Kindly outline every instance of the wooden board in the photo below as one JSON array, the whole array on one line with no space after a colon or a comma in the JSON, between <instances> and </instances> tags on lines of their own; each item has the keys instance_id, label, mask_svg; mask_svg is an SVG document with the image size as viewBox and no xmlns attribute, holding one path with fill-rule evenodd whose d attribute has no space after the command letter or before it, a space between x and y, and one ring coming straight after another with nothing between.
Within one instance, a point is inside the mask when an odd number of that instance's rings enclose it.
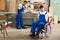
<instances>
[{"instance_id":1,"label":"wooden board","mask_svg":"<svg viewBox=\"0 0 60 40\"><path fill-rule=\"evenodd\" d=\"M9 6L9 12L16 12L16 0L8 0L10 1Z\"/></svg>"},{"instance_id":2,"label":"wooden board","mask_svg":"<svg viewBox=\"0 0 60 40\"><path fill-rule=\"evenodd\" d=\"M0 0L0 10L6 11L6 6L7 8L6 1L6 0Z\"/></svg>"},{"instance_id":3,"label":"wooden board","mask_svg":"<svg viewBox=\"0 0 60 40\"><path fill-rule=\"evenodd\" d=\"M0 16L0 20L7 20L7 17L5 16Z\"/></svg>"}]
</instances>

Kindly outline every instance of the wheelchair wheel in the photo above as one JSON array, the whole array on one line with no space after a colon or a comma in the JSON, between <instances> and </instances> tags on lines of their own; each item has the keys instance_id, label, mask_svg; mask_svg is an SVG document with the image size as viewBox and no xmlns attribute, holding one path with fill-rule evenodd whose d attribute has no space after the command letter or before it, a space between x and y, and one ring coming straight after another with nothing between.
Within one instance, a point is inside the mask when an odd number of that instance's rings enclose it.
<instances>
[{"instance_id":1,"label":"wheelchair wheel","mask_svg":"<svg viewBox=\"0 0 60 40\"><path fill-rule=\"evenodd\" d=\"M49 37L47 35L47 30L48 32L47 27L48 27L47 24L46 22L45 26L41 29L41 32L40 32L42 36L40 37L43 38L43 32L44 34L44 38L45 38Z\"/></svg>"}]
</instances>

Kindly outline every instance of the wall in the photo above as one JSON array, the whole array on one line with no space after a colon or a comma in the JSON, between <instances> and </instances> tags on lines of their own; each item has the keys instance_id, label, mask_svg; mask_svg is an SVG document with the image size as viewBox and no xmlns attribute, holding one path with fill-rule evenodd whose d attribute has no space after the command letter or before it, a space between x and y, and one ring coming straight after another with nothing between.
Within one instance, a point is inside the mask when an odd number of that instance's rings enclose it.
<instances>
[{"instance_id":1,"label":"wall","mask_svg":"<svg viewBox=\"0 0 60 40\"><path fill-rule=\"evenodd\" d=\"M16 12L16 0L9 0L9 12Z\"/></svg>"},{"instance_id":2,"label":"wall","mask_svg":"<svg viewBox=\"0 0 60 40\"><path fill-rule=\"evenodd\" d=\"M50 0L51 4L51 7L53 7L53 15L57 15L58 17L59 22L60 20L60 0Z\"/></svg>"}]
</instances>

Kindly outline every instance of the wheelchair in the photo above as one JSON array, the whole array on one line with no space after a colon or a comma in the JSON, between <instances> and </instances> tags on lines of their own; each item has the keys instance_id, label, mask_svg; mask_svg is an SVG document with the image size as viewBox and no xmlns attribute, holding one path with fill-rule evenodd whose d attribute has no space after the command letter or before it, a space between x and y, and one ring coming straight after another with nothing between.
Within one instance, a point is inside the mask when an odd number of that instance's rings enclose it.
<instances>
[{"instance_id":1,"label":"wheelchair","mask_svg":"<svg viewBox=\"0 0 60 40\"><path fill-rule=\"evenodd\" d=\"M48 37L47 34L48 29L47 31L48 24L47 22L44 26L43 28L42 26L40 33L42 36L40 37L42 40L43 36L43 32L45 36L43 37L47 38Z\"/></svg>"},{"instance_id":2,"label":"wheelchair","mask_svg":"<svg viewBox=\"0 0 60 40\"><path fill-rule=\"evenodd\" d=\"M46 22L46 23L41 29L40 34L42 35L44 32L45 38L49 37L47 35L48 31L47 33L48 29L48 22ZM35 23L38 19L34 19ZM42 39L43 37L44 36L39 37Z\"/></svg>"},{"instance_id":3,"label":"wheelchair","mask_svg":"<svg viewBox=\"0 0 60 40\"><path fill-rule=\"evenodd\" d=\"M45 39L49 37L48 35L50 31L50 35L51 33L51 27L52 26L48 27L48 21L44 26L44 28L43 26L40 32L41 36L42 34L41 39L44 38L45 38ZM44 32L44 37L43 35Z\"/></svg>"}]
</instances>

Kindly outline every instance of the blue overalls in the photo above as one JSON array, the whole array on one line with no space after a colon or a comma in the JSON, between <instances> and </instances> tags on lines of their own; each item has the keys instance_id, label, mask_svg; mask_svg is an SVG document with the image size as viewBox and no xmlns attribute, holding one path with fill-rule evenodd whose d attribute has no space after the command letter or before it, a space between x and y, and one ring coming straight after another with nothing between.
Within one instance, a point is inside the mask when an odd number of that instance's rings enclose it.
<instances>
[{"instance_id":1,"label":"blue overalls","mask_svg":"<svg viewBox=\"0 0 60 40\"><path fill-rule=\"evenodd\" d=\"M23 7L20 9L18 9L18 14L16 18L16 28L19 29L20 29L20 27L24 28L23 18L22 17Z\"/></svg>"},{"instance_id":2,"label":"blue overalls","mask_svg":"<svg viewBox=\"0 0 60 40\"><path fill-rule=\"evenodd\" d=\"M46 12L45 14L41 14L40 13L38 22L32 22L32 26L31 31L33 33L37 32L37 34L39 34L41 30L42 26L43 28L46 23L45 15L48 13ZM36 29L37 27L37 31Z\"/></svg>"}]
</instances>

